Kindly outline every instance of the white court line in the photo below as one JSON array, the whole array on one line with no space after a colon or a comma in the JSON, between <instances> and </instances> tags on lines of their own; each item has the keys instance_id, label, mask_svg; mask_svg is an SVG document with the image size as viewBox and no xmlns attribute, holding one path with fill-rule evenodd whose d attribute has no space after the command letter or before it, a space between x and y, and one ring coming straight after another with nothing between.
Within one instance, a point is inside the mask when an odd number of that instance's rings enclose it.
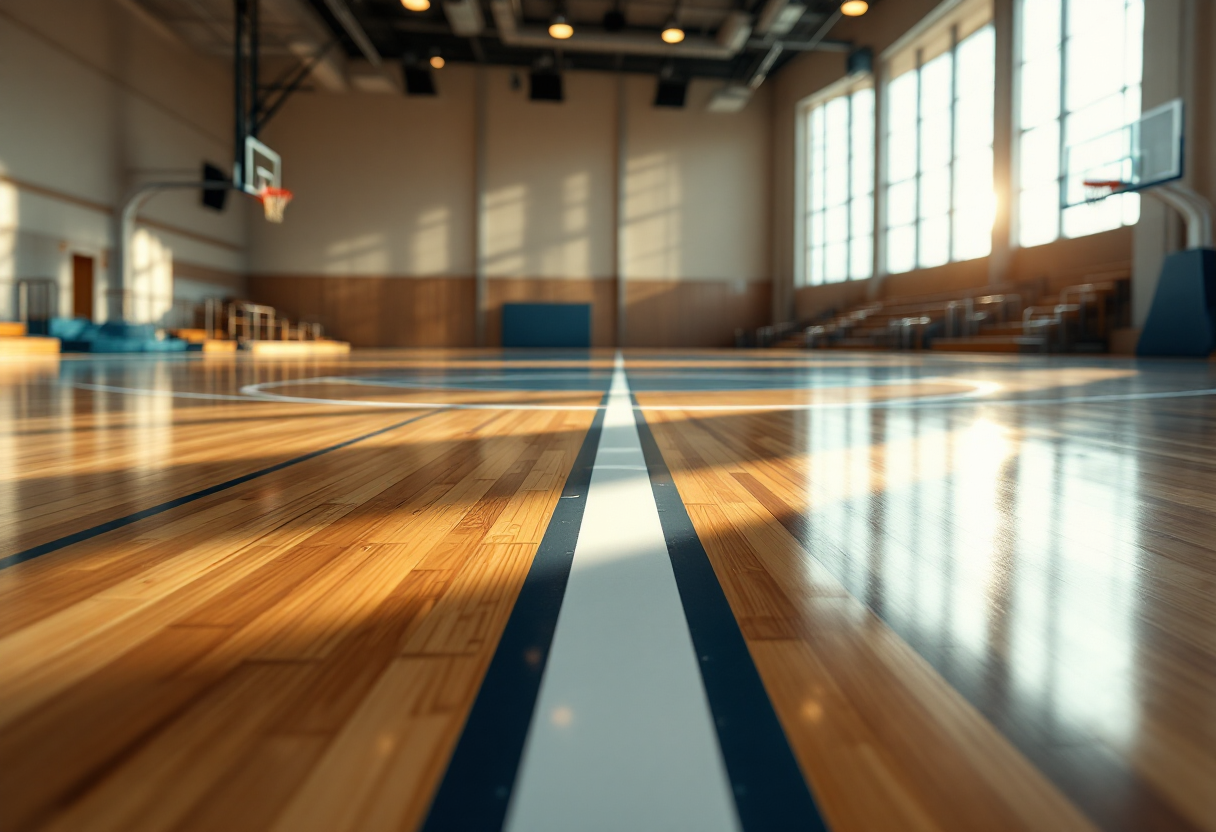
<instances>
[{"instance_id":1,"label":"white court line","mask_svg":"<svg viewBox=\"0 0 1216 832\"><path fill-rule=\"evenodd\" d=\"M571 571L505 826L507 832L659 832L663 830L738 832L740 826L640 444L622 360L618 355Z\"/></svg>"},{"instance_id":2,"label":"white court line","mask_svg":"<svg viewBox=\"0 0 1216 832\"><path fill-rule=\"evenodd\" d=\"M969 386L973 388L959 393L874 401L748 404L629 405L633 409L651 411L771 411L837 409L912 406L981 398L1001 389L1001 383L949 378L912 379L910 383L938 384L949 383ZM374 400L351 400L281 395L269 392L267 388L312 384L332 384L349 383L355 386L366 383L335 377L319 378L260 383L242 386L240 392L252 398L285 402L394 409L439 408L487 410L599 410L601 405L555 405L520 403L474 404L406 402L393 402ZM720 395L736 391L692 391ZM543 391L548 392L571 392L567 391ZM846 389L836 387L826 389Z\"/></svg>"},{"instance_id":3,"label":"white court line","mask_svg":"<svg viewBox=\"0 0 1216 832\"><path fill-rule=\"evenodd\" d=\"M1004 387L1001 383L947 378L913 379L913 381L927 383L962 383L972 385L972 389L961 393L896 399L809 403L736 405L726 404L650 404L633 406L634 410L655 411L723 412L736 411L787 411L853 409L886 409L975 405L1058 405L1216 396L1216 388L1193 390L1146 392L1035 399L998 399L989 397ZM497 403L391 402L372 400L350 400L286 396L263 391L264 386L317 383L335 383L335 378L254 384L240 388L241 395L200 393L92 384L84 382L69 382L65 385L81 389L156 397L253 402L271 402L393 409L598 411L601 405L546 405L527 403ZM719 395L736 391L696 391Z\"/></svg>"},{"instance_id":4,"label":"white court line","mask_svg":"<svg viewBox=\"0 0 1216 832\"><path fill-rule=\"evenodd\" d=\"M243 401L247 402L251 400L249 396L241 395L220 394L165 390L132 388L117 386L95 384L84 382L70 382L69 386L81 389L105 392L112 392L146 396L212 400Z\"/></svg>"}]
</instances>

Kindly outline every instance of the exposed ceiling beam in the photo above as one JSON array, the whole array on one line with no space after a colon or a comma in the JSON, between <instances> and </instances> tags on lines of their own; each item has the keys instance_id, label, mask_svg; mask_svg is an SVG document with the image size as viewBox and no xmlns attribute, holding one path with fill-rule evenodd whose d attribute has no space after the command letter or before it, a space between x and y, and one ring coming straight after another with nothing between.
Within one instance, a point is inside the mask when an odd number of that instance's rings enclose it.
<instances>
[{"instance_id":1,"label":"exposed ceiling beam","mask_svg":"<svg viewBox=\"0 0 1216 832\"><path fill-rule=\"evenodd\" d=\"M798 52L809 51L821 51L848 52L853 49L853 42L833 39L822 39L818 42L808 41L804 42L785 40L777 41L784 51ZM747 47L753 49L767 49L775 43L764 39L752 39L747 42Z\"/></svg>"},{"instance_id":2,"label":"exposed ceiling beam","mask_svg":"<svg viewBox=\"0 0 1216 832\"><path fill-rule=\"evenodd\" d=\"M742 38L734 37L731 42L724 44L711 37L690 34L679 44L665 44L653 33L589 31L577 27L573 36L561 41L553 40L544 27L522 24L514 0L491 0L491 8L498 36L502 43L508 46L537 49L558 49L571 52L591 52L659 56L675 58L697 58L727 60L738 54L746 40L746 35Z\"/></svg>"},{"instance_id":3,"label":"exposed ceiling beam","mask_svg":"<svg viewBox=\"0 0 1216 832\"><path fill-rule=\"evenodd\" d=\"M380 66L383 60L376 48L344 0L324 0L325 4L331 13L367 60L374 66Z\"/></svg>"}]
</instances>

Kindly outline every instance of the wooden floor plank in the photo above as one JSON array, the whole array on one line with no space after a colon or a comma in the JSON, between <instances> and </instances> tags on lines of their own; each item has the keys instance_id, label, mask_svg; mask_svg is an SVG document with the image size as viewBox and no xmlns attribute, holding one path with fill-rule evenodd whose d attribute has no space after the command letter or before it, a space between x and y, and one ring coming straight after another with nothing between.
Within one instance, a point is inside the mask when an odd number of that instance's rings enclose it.
<instances>
[{"instance_id":1,"label":"wooden floor plank","mask_svg":"<svg viewBox=\"0 0 1216 832\"><path fill-rule=\"evenodd\" d=\"M1162 422L1156 405L1086 407L1087 420L1060 417L1060 407L987 409L979 422L969 411L844 413L650 411L646 413L804 767L836 828L1085 828L1090 822L1109 829L1216 829L1216 799L1198 785L1216 760L1207 739L1216 723L1203 709L1216 701L1216 643L1201 633L1216 617L1216 606L1188 589L1213 584L1211 528L1210 501L1193 494L1200 482L1216 482L1216 473L1192 456L1183 472L1173 443L1180 431L1194 434L1196 449L1212 447L1211 431L1195 432L1193 417L1213 412L1205 399L1159 408L1192 420ZM1071 585L1085 572L1119 575L1121 569L1140 576L1138 593L1116 600L1073 589L1071 603L1083 615L1113 607L1155 645L1135 662L1169 698L1158 702L1140 696L1134 729L1123 715L1066 721L1060 734L1043 717L1061 720L1060 706L1023 704L1008 688L1009 663L1023 660L1009 614L1028 603L1025 586L1040 594L1066 574ZM866 729L841 716L844 745L867 745L866 731L880 740L869 757L882 763L871 783L905 784L897 792L858 800L856 777L840 777L841 760L829 759L798 719L807 701L795 692L824 689L833 683ZM970 607L1001 611L986 613L986 658L948 642L949 623L925 604L952 568L956 581L978 582ZM1205 554L1178 565L1157 553L1179 548L1180 537ZM870 635L837 648L830 631L871 633L887 631L880 651ZM959 792L982 795L987 816L967 816L967 805L946 798ZM850 604L854 610L837 625L814 612L825 604ZM1127 503L1147 508L1142 514L1112 513L1112 496L1143 493ZM911 794L919 809L897 819L866 814L907 804ZM801 645L819 658L775 656L776 645ZM1065 489L1041 498L1033 482L1046 476ZM1133 521L1139 538L1117 538L1108 529ZM1051 514L1062 506L1092 523L1066 523ZM1078 655L1103 656L1100 642L1068 648ZM1184 761L1191 776L1169 777L1170 764ZM1020 379L1026 389L1050 379L1050 372ZM1120 732L1131 729L1143 739L1129 745ZM640 401L670 403L666 395L646 394ZM822 675L797 678L798 669L815 667ZM822 724L834 711L810 706ZM922 750L940 742L929 766ZM916 737L916 747L899 745L905 733ZM882 622L894 621L905 643ZM1052 598L1060 615L1076 615ZM780 640L793 627L800 638ZM1089 818L1069 806L1078 800Z\"/></svg>"},{"instance_id":2,"label":"wooden floor plank","mask_svg":"<svg viewBox=\"0 0 1216 832\"><path fill-rule=\"evenodd\" d=\"M119 829L266 828L289 817L317 771L336 764L363 782L363 773L331 745L355 729L372 701L371 732L384 712L373 705L387 673L442 667L440 683L416 716L417 734L390 765L415 785L373 793L358 812L379 818L419 818L456 735L593 413L452 411L308 461L13 568L0 575L0 650L3 656L0 761L28 760L37 787L8 780L1 785L6 828ZM95 505L97 517L133 507L183 491L404 421L402 414L264 405L199 407L194 404L162 412L163 454L136 480L121 475L139 460L140 419L78 413L66 430L107 427L73 456L44 451L41 459L79 478L69 486L10 477L32 503L16 520L27 536L55 519L60 503L121 486L117 494ZM425 626L440 635L435 659L404 656L401 651ZM36 432L46 423L34 418L16 424ZM251 760L282 768L263 772ZM217 428L233 441L217 444ZM10 547L30 539L8 537Z\"/></svg>"},{"instance_id":3,"label":"wooden floor plank","mask_svg":"<svg viewBox=\"0 0 1216 832\"><path fill-rule=\"evenodd\" d=\"M0 371L0 547L1 557L352 439L362 440L0 571L0 830L413 830L422 822L603 391L356 386L319 377L564 371L613 369L610 351L568 360L507 360L497 352L416 351L297 361L221 358L156 362L64 358L52 368ZM1216 403L1207 397L1043 404L1044 397L1216 387L1216 370L1196 365L996 358L776 354L770 351L629 356L654 390L637 394L646 415L806 778L833 830L1216 830L1216 523ZM236 395L243 386L270 382L281 395L348 399L349 405L174 397L174 393ZM992 383L1000 389L976 406L907 407L901 399L965 394ZM563 405L574 409L390 409L425 402ZM803 386L765 387L764 379L779 371ZM714 377L746 378L755 383L718 389ZM94 383L143 391L139 395L88 388Z\"/></svg>"}]
</instances>

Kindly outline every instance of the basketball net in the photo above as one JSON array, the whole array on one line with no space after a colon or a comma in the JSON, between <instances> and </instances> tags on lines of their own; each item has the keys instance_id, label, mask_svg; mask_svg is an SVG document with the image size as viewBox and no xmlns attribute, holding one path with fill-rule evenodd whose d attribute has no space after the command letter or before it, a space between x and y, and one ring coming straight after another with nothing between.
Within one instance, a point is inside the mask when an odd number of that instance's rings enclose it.
<instances>
[{"instance_id":1,"label":"basketball net","mask_svg":"<svg viewBox=\"0 0 1216 832\"><path fill-rule=\"evenodd\" d=\"M1120 180L1087 179L1082 182L1085 190L1085 198L1088 203L1103 199L1125 189L1129 184Z\"/></svg>"},{"instance_id":2,"label":"basketball net","mask_svg":"<svg viewBox=\"0 0 1216 832\"><path fill-rule=\"evenodd\" d=\"M283 223L285 212L287 206L293 198L293 193L285 188L265 187L259 192L258 197L263 206L266 220L275 223Z\"/></svg>"}]
</instances>

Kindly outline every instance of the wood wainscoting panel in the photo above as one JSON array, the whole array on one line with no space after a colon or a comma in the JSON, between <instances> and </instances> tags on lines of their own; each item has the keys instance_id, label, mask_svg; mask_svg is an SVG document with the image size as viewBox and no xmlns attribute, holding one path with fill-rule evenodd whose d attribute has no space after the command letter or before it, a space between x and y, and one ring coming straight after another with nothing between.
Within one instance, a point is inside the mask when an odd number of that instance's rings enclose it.
<instances>
[{"instance_id":1,"label":"wood wainscoting panel","mask_svg":"<svg viewBox=\"0 0 1216 832\"><path fill-rule=\"evenodd\" d=\"M530 278L494 277L487 280L486 345L498 347L501 343L502 304L511 302L592 303L591 344L596 347L614 346L616 342L616 278Z\"/></svg>"},{"instance_id":2,"label":"wood wainscoting panel","mask_svg":"<svg viewBox=\"0 0 1216 832\"><path fill-rule=\"evenodd\" d=\"M255 275L248 277L249 299L272 306L292 320L320 321L328 335L358 347L467 347L475 344L475 279L467 278L356 277ZM626 347L732 347L736 329L751 329L771 323L771 283L767 281L648 280L636 279L626 281ZM603 347L616 345L616 278L500 278L488 279L486 307L486 346L501 344L501 309L506 302L592 303L592 346Z\"/></svg>"},{"instance_id":3,"label":"wood wainscoting panel","mask_svg":"<svg viewBox=\"0 0 1216 832\"><path fill-rule=\"evenodd\" d=\"M475 340L475 280L470 277L415 278L409 277L274 276L253 275L248 280L250 299L274 307L292 320L315 321L323 325L328 336L351 343L353 347L416 347L431 346L454 347L474 346Z\"/></svg>"},{"instance_id":4,"label":"wood wainscoting panel","mask_svg":"<svg viewBox=\"0 0 1216 832\"><path fill-rule=\"evenodd\" d=\"M735 329L753 329L771 323L771 281L687 280L660 280L630 279L626 282L626 347L727 347L735 345Z\"/></svg>"},{"instance_id":5,"label":"wood wainscoting panel","mask_svg":"<svg viewBox=\"0 0 1216 832\"><path fill-rule=\"evenodd\" d=\"M986 285L989 281L989 262L987 257L947 263L942 265L899 274L889 274L882 278L881 295L886 298L957 292L961 293L967 290Z\"/></svg>"},{"instance_id":6,"label":"wood wainscoting panel","mask_svg":"<svg viewBox=\"0 0 1216 832\"><path fill-rule=\"evenodd\" d=\"M861 280L853 280L836 283L797 287L794 292L795 319L799 321L810 321L826 314L840 312L864 304L875 287L875 278Z\"/></svg>"},{"instance_id":7,"label":"wood wainscoting panel","mask_svg":"<svg viewBox=\"0 0 1216 832\"><path fill-rule=\"evenodd\" d=\"M1110 279L1114 277L1131 277L1133 226L1125 226L1114 230L1071 239L1061 239L1047 245L1017 249L1013 253L1012 270L1019 281L1042 280L1046 289L1057 292L1066 286L1089 282L1093 279Z\"/></svg>"}]
</instances>

